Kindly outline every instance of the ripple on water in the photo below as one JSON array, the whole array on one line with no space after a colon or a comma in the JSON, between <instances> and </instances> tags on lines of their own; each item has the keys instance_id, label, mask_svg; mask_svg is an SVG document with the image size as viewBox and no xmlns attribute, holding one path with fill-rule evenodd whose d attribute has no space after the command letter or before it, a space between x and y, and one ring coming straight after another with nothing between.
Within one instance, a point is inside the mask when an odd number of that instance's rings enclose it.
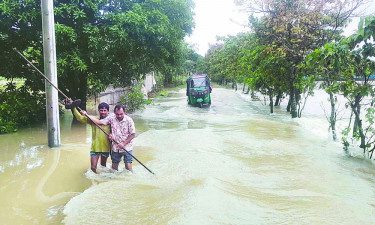
<instances>
[{"instance_id":1,"label":"ripple on water","mask_svg":"<svg viewBox=\"0 0 375 225\"><path fill-rule=\"evenodd\" d=\"M98 164L97 173L95 173L89 168L85 174L86 178L87 178L93 181L100 182L108 181L114 179L123 179L124 177L132 175L132 172L129 171L124 168L124 166L119 165L119 171L114 170L110 168L112 164L108 164L109 167L104 167Z\"/></svg>"},{"instance_id":2,"label":"ripple on water","mask_svg":"<svg viewBox=\"0 0 375 225\"><path fill-rule=\"evenodd\" d=\"M116 180L109 180L93 186L86 190L81 194L71 199L65 207L63 212L66 215L63 222L67 224L100 224L107 223L109 219L112 224L124 224L124 220L131 224L165 224L173 218L182 213L181 211L185 196L189 193L189 188L185 188L189 182L195 185L199 185L199 181L191 181L177 184L168 182L161 177L162 181L158 182L159 177L150 177L146 178L135 173L136 174L128 175L117 174Z\"/></svg>"},{"instance_id":3,"label":"ripple on water","mask_svg":"<svg viewBox=\"0 0 375 225\"><path fill-rule=\"evenodd\" d=\"M54 205L52 206L47 209L47 213L46 214L47 220L52 221L56 216L61 215L64 209L64 205Z\"/></svg>"},{"instance_id":4,"label":"ripple on water","mask_svg":"<svg viewBox=\"0 0 375 225\"><path fill-rule=\"evenodd\" d=\"M28 147L23 143L22 145L21 143L21 148L20 152L16 153L13 159L7 162L3 162L0 166L0 172L5 172L6 167L13 167L24 166L27 171L29 171L39 167L42 166L43 162L44 162L44 158L40 157L39 150L44 148L46 146L40 145L42 146L34 146Z\"/></svg>"},{"instance_id":5,"label":"ripple on water","mask_svg":"<svg viewBox=\"0 0 375 225\"><path fill-rule=\"evenodd\" d=\"M275 109L275 115L268 115L269 108L259 102L244 101L230 90L214 89L212 107L201 109L188 106L185 97L181 98L176 94L172 99L163 99L135 114L138 131L135 150L136 156L157 175L152 175L136 162L133 166L134 174L123 172L123 161L119 173L107 168L98 167L99 174L94 174L88 169L89 163L88 151L90 146L84 142L89 139L84 129L64 131L66 138L75 142L47 154L39 148L32 149L22 142L0 166L1 176L9 179L0 189L4 193L1 197L5 205L5 222L22 224L43 222L53 224L63 222L67 224L234 224L374 224L374 201L375 197L374 166L359 159L353 160L322 134L327 134L327 129L321 120L310 116L303 119L292 120L284 109ZM31 169L38 168L39 162L34 160L44 158L43 168L26 174L28 164ZM17 171L11 176L7 177L7 168ZM14 221L21 217L26 219Z\"/></svg>"}]
</instances>

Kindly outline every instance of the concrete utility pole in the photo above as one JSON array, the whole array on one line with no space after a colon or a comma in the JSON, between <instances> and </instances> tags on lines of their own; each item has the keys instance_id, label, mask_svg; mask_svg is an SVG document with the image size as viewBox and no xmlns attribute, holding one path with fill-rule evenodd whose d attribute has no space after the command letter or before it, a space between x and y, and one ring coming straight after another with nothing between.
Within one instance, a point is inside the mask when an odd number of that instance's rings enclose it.
<instances>
[{"instance_id":1,"label":"concrete utility pole","mask_svg":"<svg viewBox=\"0 0 375 225\"><path fill-rule=\"evenodd\" d=\"M43 39L44 66L44 71L46 75L53 84L57 87L57 75L56 58L55 35L54 11L53 6L53 0L41 0L42 21ZM58 91L45 80L46 102L47 125L48 133L48 147L56 147L61 144L60 135L59 113L58 98Z\"/></svg>"}]
</instances>

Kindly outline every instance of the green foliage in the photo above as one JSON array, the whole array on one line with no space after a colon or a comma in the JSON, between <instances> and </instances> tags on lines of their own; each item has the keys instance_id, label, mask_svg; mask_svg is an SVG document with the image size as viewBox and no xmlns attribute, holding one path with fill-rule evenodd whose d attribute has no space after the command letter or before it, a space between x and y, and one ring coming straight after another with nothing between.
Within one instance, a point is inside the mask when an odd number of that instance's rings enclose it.
<instances>
[{"instance_id":1,"label":"green foliage","mask_svg":"<svg viewBox=\"0 0 375 225\"><path fill-rule=\"evenodd\" d=\"M249 6L253 11L257 7L261 8L262 12L265 12L265 16L261 18L250 17L250 22L255 35L260 45L266 46L266 51L272 56L281 56L285 58L288 63L284 66L289 75L288 79L284 79L285 83L289 82L289 97L292 117L297 117L296 106L300 106L302 99L301 94L305 93L306 98L309 93L303 92L309 89L309 85L305 81L304 77L308 76L308 71L303 65L307 54L326 43L339 37L341 30L347 22L348 15L352 14L357 5L352 7L339 0L328 1L322 1L314 0L310 1L300 0L287 0L283 1L275 0L269 1L261 1L255 6Z\"/></svg>"},{"instance_id":2,"label":"green foliage","mask_svg":"<svg viewBox=\"0 0 375 225\"><path fill-rule=\"evenodd\" d=\"M54 1L57 59L59 88L72 99L82 98L82 107L85 108L87 93L94 94L101 90L110 83L125 86L130 86L132 80L140 79L141 75L153 71L159 71L170 76L181 73L185 59L183 38L192 31L193 25L192 0L147 1L135 0L89 0L83 1L67 0L65 1ZM40 0L7 0L0 2L0 48L2 52L0 56L0 75L8 78L15 77L22 77L27 78L26 85L35 90L44 90L44 83L40 76L29 68L20 56L11 49L16 48L24 53L38 68L43 68L42 49L42 29ZM177 71L172 71L175 67Z\"/></svg>"},{"instance_id":3,"label":"green foliage","mask_svg":"<svg viewBox=\"0 0 375 225\"><path fill-rule=\"evenodd\" d=\"M160 90L156 97L156 98L160 98L163 97L168 96L168 91L167 91L163 89L161 90Z\"/></svg>"},{"instance_id":4,"label":"green foliage","mask_svg":"<svg viewBox=\"0 0 375 225\"><path fill-rule=\"evenodd\" d=\"M254 91L259 91L263 94L268 95L272 95L277 93L284 92L287 90L285 83L288 77L288 68L289 64L283 55L274 55L269 53L266 46L257 46L247 51L241 60L243 68L247 71L246 82Z\"/></svg>"},{"instance_id":5,"label":"green foliage","mask_svg":"<svg viewBox=\"0 0 375 225\"><path fill-rule=\"evenodd\" d=\"M347 128L343 130L342 133L343 135L341 139L343 145L343 149L346 151L348 151L350 144L348 140L348 135L350 132L351 131L350 128Z\"/></svg>"},{"instance_id":6,"label":"green foliage","mask_svg":"<svg viewBox=\"0 0 375 225\"><path fill-rule=\"evenodd\" d=\"M375 148L374 131L373 127L374 117L374 110L373 105L367 106L368 104L363 101L366 97L372 99L375 97L375 91L370 76L375 74L375 63L369 58L375 56L375 47L373 43L370 43L370 39L374 37L375 31L375 18L361 19L359 26L359 32L348 38L344 38L338 42L327 43L323 48L317 49L306 58L306 64L314 69L317 74L322 77L324 82L322 87L329 93L334 93L343 95L348 101L347 105L352 111L354 118L353 129L351 124L342 132L344 136L342 139L345 150L350 146L347 140L350 131L353 131L352 135L352 139L360 142L360 146L370 159ZM361 108L366 108L365 121L361 116ZM361 46L357 45L363 41L365 43Z\"/></svg>"},{"instance_id":7,"label":"green foliage","mask_svg":"<svg viewBox=\"0 0 375 225\"><path fill-rule=\"evenodd\" d=\"M175 62L172 66L170 65L166 65L158 68L159 74L162 78L161 81L165 87L171 87L180 85L185 82L184 79L181 79L181 76L185 77L189 73L196 73L201 67L201 62L203 57L198 54L189 46L185 43L182 43L174 54Z\"/></svg>"},{"instance_id":8,"label":"green foliage","mask_svg":"<svg viewBox=\"0 0 375 225\"><path fill-rule=\"evenodd\" d=\"M121 97L120 102L120 103L125 105L126 111L130 113L140 109L144 109L146 104L150 104L152 100L148 100L144 99L144 96L142 92L141 91L141 86L136 86L138 87L132 87L126 94L126 95Z\"/></svg>"},{"instance_id":9,"label":"green foliage","mask_svg":"<svg viewBox=\"0 0 375 225\"><path fill-rule=\"evenodd\" d=\"M200 62L200 66L205 68L199 69L202 71L209 74L212 81L217 82L221 84L228 82L237 83L243 83L245 78L246 73L241 66L241 59L245 53L245 51L251 48L251 43L253 38L251 34L245 34L243 33L236 36L231 36L224 38L220 38L223 44L212 45L208 51L204 61Z\"/></svg>"},{"instance_id":10,"label":"green foliage","mask_svg":"<svg viewBox=\"0 0 375 225\"><path fill-rule=\"evenodd\" d=\"M205 58L206 69L212 80L221 84L228 82L239 82L248 84L253 89L271 97L276 94L281 97L288 92L292 110L292 118L301 115L300 110L297 114L297 107L303 110L304 100L313 93L314 77L309 76L310 70L304 65L306 56L320 46L339 37L341 30L347 22L348 17L358 5L349 6L340 0L326 1L314 0L310 1L300 0L287 0L283 1L275 0L263 0L259 1L237 1L251 12L261 12L265 15L260 18L250 16L249 20L252 31L246 34L240 34L234 37L220 38L221 43L211 46Z\"/></svg>"},{"instance_id":11,"label":"green foliage","mask_svg":"<svg viewBox=\"0 0 375 225\"><path fill-rule=\"evenodd\" d=\"M189 72L192 73L198 73L198 70L201 70L203 57L201 56L197 53L190 47L186 45L185 44L185 48L183 49L185 61L182 66L183 66L183 74L186 76Z\"/></svg>"},{"instance_id":12,"label":"green foliage","mask_svg":"<svg viewBox=\"0 0 375 225\"><path fill-rule=\"evenodd\" d=\"M12 132L16 131L20 127L26 126L36 122L43 121L45 118L45 99L44 95L37 92L32 92L29 87L23 86L17 89L14 83L7 83L5 90L0 90L0 134Z\"/></svg>"}]
</instances>

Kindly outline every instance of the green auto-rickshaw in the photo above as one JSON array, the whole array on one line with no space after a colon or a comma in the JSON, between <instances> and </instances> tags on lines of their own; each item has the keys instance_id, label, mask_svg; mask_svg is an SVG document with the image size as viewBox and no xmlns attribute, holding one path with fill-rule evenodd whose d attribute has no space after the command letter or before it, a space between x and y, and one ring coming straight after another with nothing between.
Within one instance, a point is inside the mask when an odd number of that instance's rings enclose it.
<instances>
[{"instance_id":1,"label":"green auto-rickshaw","mask_svg":"<svg viewBox=\"0 0 375 225\"><path fill-rule=\"evenodd\" d=\"M204 106L209 106L211 103L211 98L210 94L212 90L210 86L210 82L208 76L205 74L201 74L197 75L190 75L186 81L187 85L186 94L188 97L188 104L201 107Z\"/></svg>"}]
</instances>

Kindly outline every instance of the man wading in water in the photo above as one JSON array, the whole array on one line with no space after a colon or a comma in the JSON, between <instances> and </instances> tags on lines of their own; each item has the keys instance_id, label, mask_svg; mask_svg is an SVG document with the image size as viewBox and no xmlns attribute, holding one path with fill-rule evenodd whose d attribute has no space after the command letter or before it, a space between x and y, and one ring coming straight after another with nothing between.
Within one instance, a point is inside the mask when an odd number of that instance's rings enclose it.
<instances>
[{"instance_id":1,"label":"man wading in water","mask_svg":"<svg viewBox=\"0 0 375 225\"><path fill-rule=\"evenodd\" d=\"M100 162L103 167L106 167L106 163L109 156L110 148L110 142L107 136L93 123L86 117L80 114L74 106L73 111L74 115L80 123L86 124L90 124L92 129L92 141L90 154L91 158L91 170L96 173L98 161L100 155ZM109 105L103 102L99 104L98 108L99 114L100 119L103 119L107 117L109 113ZM110 132L110 125L102 126L100 127L108 133ZM72 102L69 98L67 103L72 104Z\"/></svg>"},{"instance_id":2,"label":"man wading in water","mask_svg":"<svg viewBox=\"0 0 375 225\"><path fill-rule=\"evenodd\" d=\"M112 162L112 167L114 170L118 170L118 166L123 156L124 158L125 168L132 172L132 162L133 158L130 154L134 155L133 154L133 140L135 137L135 126L133 120L129 116L125 115L126 111L124 105L116 105L114 109L114 113L103 119L99 120L95 118L90 117L94 122L100 125L111 125L111 131L110 140L114 140L112 143L112 152L111 156ZM84 115L84 110L80 112ZM129 155L126 151L130 153Z\"/></svg>"}]
</instances>

